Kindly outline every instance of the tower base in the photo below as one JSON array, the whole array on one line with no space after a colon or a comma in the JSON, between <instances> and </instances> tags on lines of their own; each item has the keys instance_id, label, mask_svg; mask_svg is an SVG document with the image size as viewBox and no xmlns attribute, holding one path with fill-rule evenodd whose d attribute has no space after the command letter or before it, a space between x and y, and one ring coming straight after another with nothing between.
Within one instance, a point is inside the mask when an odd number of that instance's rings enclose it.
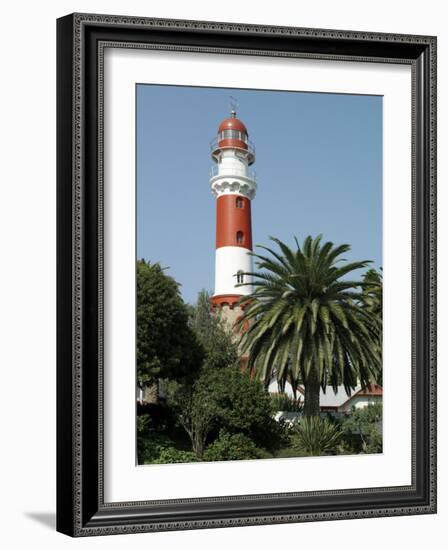
<instances>
[{"instance_id":1,"label":"tower base","mask_svg":"<svg viewBox=\"0 0 448 550\"><path fill-rule=\"evenodd\" d=\"M243 311L239 303L242 296L234 294L229 294L225 295L213 295L210 300L212 310L215 314L219 314L224 321L228 324L230 330L236 335L238 335L238 331L236 329L235 324L241 316Z\"/></svg>"},{"instance_id":2,"label":"tower base","mask_svg":"<svg viewBox=\"0 0 448 550\"><path fill-rule=\"evenodd\" d=\"M227 325L232 334L232 338L238 346L238 350L241 347L239 343L242 333L249 328L249 321L245 321L242 325L237 326L237 321L239 321L243 314L243 307L238 303L242 296L240 295L232 295L218 295L212 296L210 300L213 313L220 316ZM247 370L248 356L246 355L240 355L240 366L242 371Z\"/></svg>"},{"instance_id":3,"label":"tower base","mask_svg":"<svg viewBox=\"0 0 448 550\"><path fill-rule=\"evenodd\" d=\"M226 306L231 309L238 305L239 300L243 297L239 294L222 294L220 295L216 295L212 296L210 300L212 309L214 310Z\"/></svg>"},{"instance_id":4,"label":"tower base","mask_svg":"<svg viewBox=\"0 0 448 550\"><path fill-rule=\"evenodd\" d=\"M229 328L234 335L235 339L239 339L241 332L245 330L246 326L241 327L237 327L236 324L243 315L243 308L239 303L239 302L243 295L229 294L225 295L215 295L210 298L212 312L219 314L223 320L227 323Z\"/></svg>"}]
</instances>

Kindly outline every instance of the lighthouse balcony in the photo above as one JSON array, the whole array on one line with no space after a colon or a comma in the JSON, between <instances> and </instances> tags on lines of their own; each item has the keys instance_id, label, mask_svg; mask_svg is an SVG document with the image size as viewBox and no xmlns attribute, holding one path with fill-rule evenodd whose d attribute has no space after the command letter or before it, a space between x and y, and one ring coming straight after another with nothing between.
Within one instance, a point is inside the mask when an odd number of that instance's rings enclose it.
<instances>
[{"instance_id":1,"label":"lighthouse balcony","mask_svg":"<svg viewBox=\"0 0 448 550\"><path fill-rule=\"evenodd\" d=\"M228 149L234 149L243 153L247 155L248 164L250 165L255 162L255 147L251 140L247 139L243 141L241 140L231 139L221 140L215 137L210 143L210 147L212 158L217 162L222 151Z\"/></svg>"},{"instance_id":2,"label":"lighthouse balcony","mask_svg":"<svg viewBox=\"0 0 448 550\"><path fill-rule=\"evenodd\" d=\"M210 178L221 177L236 176L249 179L255 181L256 181L256 172L251 170L248 171L244 168L238 168L228 167L220 165L213 165L210 170Z\"/></svg>"}]
</instances>

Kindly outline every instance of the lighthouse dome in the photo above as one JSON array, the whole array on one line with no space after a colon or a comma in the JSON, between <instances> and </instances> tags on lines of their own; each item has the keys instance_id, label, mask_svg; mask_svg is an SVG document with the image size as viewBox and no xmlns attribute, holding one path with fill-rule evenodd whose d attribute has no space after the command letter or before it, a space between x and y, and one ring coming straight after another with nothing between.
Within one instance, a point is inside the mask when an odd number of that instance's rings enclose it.
<instances>
[{"instance_id":1,"label":"lighthouse dome","mask_svg":"<svg viewBox=\"0 0 448 550\"><path fill-rule=\"evenodd\" d=\"M231 130L238 131L243 133L248 134L247 129L243 122L237 118L232 116L223 120L220 124L218 129L218 133L224 132L226 130Z\"/></svg>"},{"instance_id":2,"label":"lighthouse dome","mask_svg":"<svg viewBox=\"0 0 448 550\"><path fill-rule=\"evenodd\" d=\"M227 148L232 148L248 150L248 134L247 129L243 122L236 117L236 112L231 110L231 116L223 120L218 127L218 132L217 141L218 147L222 149Z\"/></svg>"}]
</instances>

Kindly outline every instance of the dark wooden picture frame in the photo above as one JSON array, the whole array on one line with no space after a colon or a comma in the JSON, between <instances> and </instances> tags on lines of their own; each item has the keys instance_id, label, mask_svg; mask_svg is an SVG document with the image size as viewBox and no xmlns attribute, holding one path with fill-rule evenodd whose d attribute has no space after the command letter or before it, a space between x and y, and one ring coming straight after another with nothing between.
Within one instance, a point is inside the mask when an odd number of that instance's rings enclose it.
<instances>
[{"instance_id":1,"label":"dark wooden picture frame","mask_svg":"<svg viewBox=\"0 0 448 550\"><path fill-rule=\"evenodd\" d=\"M58 306L57 437L57 530L72 536L82 536L182 529L188 529L432 513L436 512L436 263L436 37L431 37L193 21L169 20L86 14L72 14L57 21L57 156ZM102 66L103 44L112 42L130 48L152 45L160 49L290 57L407 64L412 68L412 243L412 484L407 486L256 495L152 501L150 492L146 502L104 503L102 422L103 384L103 205L102 168Z\"/></svg>"}]
</instances>

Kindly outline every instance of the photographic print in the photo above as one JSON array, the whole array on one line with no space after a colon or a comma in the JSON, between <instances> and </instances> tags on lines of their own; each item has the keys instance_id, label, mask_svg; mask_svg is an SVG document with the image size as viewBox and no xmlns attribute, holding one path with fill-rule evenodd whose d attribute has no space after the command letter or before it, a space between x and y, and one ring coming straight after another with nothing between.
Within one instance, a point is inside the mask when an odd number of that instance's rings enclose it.
<instances>
[{"instance_id":1,"label":"photographic print","mask_svg":"<svg viewBox=\"0 0 448 550\"><path fill-rule=\"evenodd\" d=\"M382 96L137 84L136 89L137 256L136 267L137 305L137 393L136 402L138 465L382 453Z\"/></svg>"}]
</instances>

